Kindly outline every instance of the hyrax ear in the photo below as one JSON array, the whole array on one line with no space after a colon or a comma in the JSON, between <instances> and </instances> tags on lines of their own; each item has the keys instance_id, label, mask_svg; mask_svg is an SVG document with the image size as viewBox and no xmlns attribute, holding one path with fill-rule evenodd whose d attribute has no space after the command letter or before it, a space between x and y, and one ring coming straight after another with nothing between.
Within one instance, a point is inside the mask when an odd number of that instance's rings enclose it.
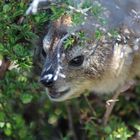
<instances>
[{"instance_id":1,"label":"hyrax ear","mask_svg":"<svg viewBox=\"0 0 140 140\"><path fill-rule=\"evenodd\" d=\"M53 39L53 35L54 33L52 29L50 28L48 32L44 37L43 42L43 48L46 54L47 54L49 49L50 49Z\"/></svg>"}]
</instances>

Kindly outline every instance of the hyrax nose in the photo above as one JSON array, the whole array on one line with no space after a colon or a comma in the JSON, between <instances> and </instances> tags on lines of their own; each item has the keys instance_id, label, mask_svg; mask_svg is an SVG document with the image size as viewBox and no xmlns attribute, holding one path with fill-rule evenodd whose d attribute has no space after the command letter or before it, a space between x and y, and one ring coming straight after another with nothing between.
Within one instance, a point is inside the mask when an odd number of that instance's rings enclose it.
<instances>
[{"instance_id":1,"label":"hyrax nose","mask_svg":"<svg viewBox=\"0 0 140 140\"><path fill-rule=\"evenodd\" d=\"M54 79L53 81L54 77L53 74L49 74L41 76L40 82L45 86L47 87L51 87L53 85Z\"/></svg>"}]
</instances>

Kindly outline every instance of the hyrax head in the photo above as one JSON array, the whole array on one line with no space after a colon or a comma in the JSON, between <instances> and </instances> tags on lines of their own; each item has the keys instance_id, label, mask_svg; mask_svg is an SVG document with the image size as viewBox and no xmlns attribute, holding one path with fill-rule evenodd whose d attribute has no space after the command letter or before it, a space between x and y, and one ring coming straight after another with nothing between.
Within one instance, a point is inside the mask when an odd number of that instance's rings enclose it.
<instances>
[{"instance_id":1,"label":"hyrax head","mask_svg":"<svg viewBox=\"0 0 140 140\"><path fill-rule=\"evenodd\" d=\"M44 67L42 72L40 82L45 86L48 91L48 95L51 100L56 101L63 101L71 98L76 97L88 90L92 90L96 85L96 81L99 81L102 75L107 67L106 62L107 64L110 56L111 56L112 52L111 42L103 35L99 40L95 33L95 29L91 29L90 25L86 26L86 25L74 28L71 28L71 22L69 17L65 16L55 22L51 24L50 28L47 34L43 40L43 47L46 54L45 63Z\"/></svg>"},{"instance_id":2,"label":"hyrax head","mask_svg":"<svg viewBox=\"0 0 140 140\"><path fill-rule=\"evenodd\" d=\"M112 92L117 89L120 85L124 83L128 73L130 65L130 58L133 58L131 51L133 50L134 38L137 38L136 42L139 42L140 31L139 28L140 27L139 8L140 3L139 0L129 0L119 1L107 0L109 1L101 0L94 0L91 8L90 4L88 8L75 10L80 13L80 23L74 25L71 17L65 15L61 17L57 20L51 23L45 36L43 40L43 47L46 54L45 60L45 64L42 72L40 81L47 89L49 98L54 101L63 101L71 98L76 97L88 90L91 91L91 90L102 93L103 92L107 93ZM78 21L79 17L76 16ZM70 15L71 12L67 14ZM98 12L97 7L99 10Z\"/></svg>"}]
</instances>

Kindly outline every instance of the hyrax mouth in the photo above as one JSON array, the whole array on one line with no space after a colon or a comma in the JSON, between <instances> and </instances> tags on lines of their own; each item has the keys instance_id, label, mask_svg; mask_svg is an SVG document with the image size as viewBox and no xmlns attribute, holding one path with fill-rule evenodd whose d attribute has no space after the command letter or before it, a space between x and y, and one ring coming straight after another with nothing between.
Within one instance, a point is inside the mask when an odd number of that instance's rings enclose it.
<instances>
[{"instance_id":1,"label":"hyrax mouth","mask_svg":"<svg viewBox=\"0 0 140 140\"><path fill-rule=\"evenodd\" d=\"M58 91L51 89L47 89L49 90L48 95L51 99L54 99L61 98L67 94L68 94L68 93L70 90L70 88L67 88L61 91L58 90Z\"/></svg>"}]
</instances>

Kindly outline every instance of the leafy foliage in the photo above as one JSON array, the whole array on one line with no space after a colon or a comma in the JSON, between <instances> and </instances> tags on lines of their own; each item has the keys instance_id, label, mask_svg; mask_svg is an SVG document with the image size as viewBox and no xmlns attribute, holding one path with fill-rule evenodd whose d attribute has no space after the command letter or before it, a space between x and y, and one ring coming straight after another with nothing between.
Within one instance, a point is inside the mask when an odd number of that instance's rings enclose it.
<instances>
[{"instance_id":1,"label":"leafy foliage","mask_svg":"<svg viewBox=\"0 0 140 140\"><path fill-rule=\"evenodd\" d=\"M5 75L4 79L0 80L0 139L7 140L44 140L48 139L53 140L53 139L70 140L74 138L69 128L70 122L69 123L68 106L71 108L71 115L74 116L73 123L78 139L99 140L126 140L136 135L140 130L140 120L139 122L140 112L139 106L140 102L140 86L139 86L120 97L119 101L116 105L113 113L107 126L103 128L101 120L105 109L105 102L106 96L104 99L92 96L87 97L89 101L82 98L71 100L69 104L65 103L54 104L48 100L45 92L32 73L33 61L33 55L34 47L32 46L32 42L37 39L36 31L39 35L46 20L55 20L65 13L64 9L53 7L51 7L52 12L50 17L48 13L38 13L37 15L25 17L24 22L20 23L27 8L27 0L22 0L17 2L12 0L8 3L3 2L5 1L0 1L0 60L7 55L11 59L12 68ZM73 20L76 24L80 22L80 13L73 14ZM98 6L91 9L96 17L102 8ZM69 38L65 44L67 49L73 42L73 38ZM97 30L95 34L98 39L103 34ZM80 32L79 37L85 40L85 35ZM85 3L82 8L87 8L90 4ZM114 36L119 33L113 32ZM94 107L95 111L90 107Z\"/></svg>"}]
</instances>

